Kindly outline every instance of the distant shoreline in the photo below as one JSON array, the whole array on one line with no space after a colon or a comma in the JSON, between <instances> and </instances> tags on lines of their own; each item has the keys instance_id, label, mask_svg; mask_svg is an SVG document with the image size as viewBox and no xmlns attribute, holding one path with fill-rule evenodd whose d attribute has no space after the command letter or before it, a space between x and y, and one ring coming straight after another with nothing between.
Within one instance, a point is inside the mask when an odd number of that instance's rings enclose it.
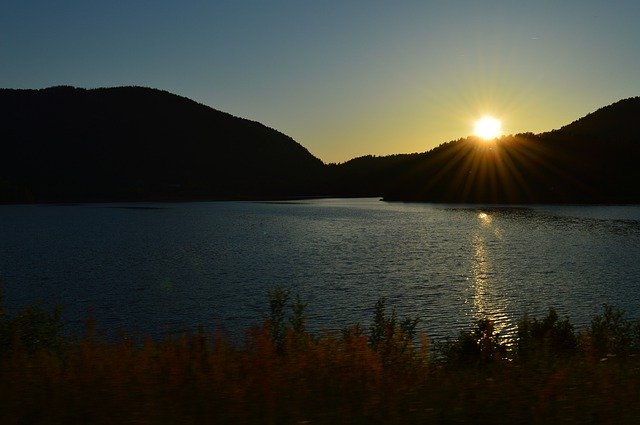
<instances>
[{"instance_id":1,"label":"distant shoreline","mask_svg":"<svg viewBox=\"0 0 640 425\"><path fill-rule=\"evenodd\" d=\"M0 206L14 205L69 206L96 204L142 203L148 204L163 203L176 203L174 204L205 202L247 202L274 203L290 201L318 200L327 199L357 199L378 198L381 202L390 203L417 204L460 205L467 205L497 207L505 207L555 206L633 206L640 205L640 202L555 202L508 203L504 202L460 202L429 200L416 200L386 199L382 196L353 196L323 195L313 196L302 195L298 196L258 197L231 197L209 198L192 198L186 199L182 198L144 199L106 199L72 200L53 200L28 202L20 201L0 201Z\"/></svg>"}]
</instances>

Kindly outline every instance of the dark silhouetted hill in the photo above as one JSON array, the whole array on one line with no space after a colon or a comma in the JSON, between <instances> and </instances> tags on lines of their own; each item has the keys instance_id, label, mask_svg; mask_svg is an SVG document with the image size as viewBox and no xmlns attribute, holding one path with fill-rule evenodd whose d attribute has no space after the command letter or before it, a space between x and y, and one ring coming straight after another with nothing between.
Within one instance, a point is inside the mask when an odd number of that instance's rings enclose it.
<instances>
[{"instance_id":1,"label":"dark silhouetted hill","mask_svg":"<svg viewBox=\"0 0 640 425\"><path fill-rule=\"evenodd\" d=\"M601 109L557 130L540 134L528 133L502 137L490 143L471 137L442 144L429 152L378 157L365 156L340 164L325 165L292 139L259 123L235 117L170 93L147 88L129 87L88 90L69 87L56 87L42 90L0 90L0 202L233 199L268 199L305 196L383 196L385 200L487 203L639 203L640 196L640 98L626 99Z\"/></svg>"},{"instance_id":2,"label":"dark silhouetted hill","mask_svg":"<svg viewBox=\"0 0 640 425\"><path fill-rule=\"evenodd\" d=\"M621 140L626 141L639 140L640 134L640 97L634 97L619 101L611 105L604 107L577 120L572 123L561 128L559 131L566 135L578 137L596 138L605 140Z\"/></svg>"},{"instance_id":3,"label":"dark silhouetted hill","mask_svg":"<svg viewBox=\"0 0 640 425\"><path fill-rule=\"evenodd\" d=\"M290 137L256 122L238 118L164 91L137 87L108 88L88 90L70 87L56 87L40 90L0 90L0 140L2 151L0 158L0 202L47 201L135 200L238 198L269 198L316 194L325 169L323 163Z\"/></svg>"},{"instance_id":4,"label":"dark silhouetted hill","mask_svg":"<svg viewBox=\"0 0 640 425\"><path fill-rule=\"evenodd\" d=\"M388 184L382 189L385 200L440 202L501 203L640 203L640 97L623 100L603 108L557 130L537 135L530 133L502 137L493 142L486 142L473 137L446 143L397 167L403 170L399 173L389 173L387 180Z\"/></svg>"},{"instance_id":5,"label":"dark silhouetted hill","mask_svg":"<svg viewBox=\"0 0 640 425\"><path fill-rule=\"evenodd\" d=\"M326 181L327 193L335 196L354 197L373 197L380 196L397 181L398 177L403 175L414 163L419 162L424 154L399 154L386 156L375 156L369 155L356 158L340 164L330 164L326 166Z\"/></svg>"}]
</instances>

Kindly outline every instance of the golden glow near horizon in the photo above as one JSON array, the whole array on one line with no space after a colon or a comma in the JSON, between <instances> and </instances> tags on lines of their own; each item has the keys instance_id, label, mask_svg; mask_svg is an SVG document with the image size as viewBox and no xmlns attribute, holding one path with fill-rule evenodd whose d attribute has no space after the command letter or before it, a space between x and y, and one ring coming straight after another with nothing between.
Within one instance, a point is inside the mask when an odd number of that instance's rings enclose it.
<instances>
[{"instance_id":1,"label":"golden glow near horizon","mask_svg":"<svg viewBox=\"0 0 640 425\"><path fill-rule=\"evenodd\" d=\"M491 116L485 116L478 120L474 123L474 127L473 134L485 140L490 140L494 139L502 134L502 130L501 121Z\"/></svg>"}]
</instances>

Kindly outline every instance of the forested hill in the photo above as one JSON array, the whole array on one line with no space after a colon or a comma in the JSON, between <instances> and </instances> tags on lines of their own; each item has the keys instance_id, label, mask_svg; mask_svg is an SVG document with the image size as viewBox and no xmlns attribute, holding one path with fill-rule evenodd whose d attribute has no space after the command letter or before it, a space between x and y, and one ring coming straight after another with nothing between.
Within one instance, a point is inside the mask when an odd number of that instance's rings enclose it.
<instances>
[{"instance_id":1,"label":"forested hill","mask_svg":"<svg viewBox=\"0 0 640 425\"><path fill-rule=\"evenodd\" d=\"M510 203L640 203L640 98L626 99L598 110L564 127L547 133L505 136L489 143L472 137L446 143L428 152L380 157L365 156L340 164L325 165L291 138L259 123L236 117L164 91L137 87L110 88L89 90L70 87L57 87L41 90L0 89L0 202L70 202L134 200L272 199L308 196L383 196L385 200L437 202Z\"/></svg>"},{"instance_id":2,"label":"forested hill","mask_svg":"<svg viewBox=\"0 0 640 425\"><path fill-rule=\"evenodd\" d=\"M473 137L447 143L429 152L415 156L397 173L389 174L386 186L382 189L385 200L442 202L503 203L640 203L640 98L636 97L614 103L557 130L537 135L529 133L503 137L493 142L486 142Z\"/></svg>"},{"instance_id":3,"label":"forested hill","mask_svg":"<svg viewBox=\"0 0 640 425\"><path fill-rule=\"evenodd\" d=\"M88 90L70 87L55 87L41 90L0 89L0 201L9 202L190 199L267 198L317 194L324 167L323 163L290 137L256 122L238 118L165 91L136 87L109 88Z\"/></svg>"},{"instance_id":4,"label":"forested hill","mask_svg":"<svg viewBox=\"0 0 640 425\"><path fill-rule=\"evenodd\" d=\"M599 109L563 127L557 131L572 136L605 139L613 141L640 141L640 97L634 97L618 101L611 105Z\"/></svg>"}]
</instances>

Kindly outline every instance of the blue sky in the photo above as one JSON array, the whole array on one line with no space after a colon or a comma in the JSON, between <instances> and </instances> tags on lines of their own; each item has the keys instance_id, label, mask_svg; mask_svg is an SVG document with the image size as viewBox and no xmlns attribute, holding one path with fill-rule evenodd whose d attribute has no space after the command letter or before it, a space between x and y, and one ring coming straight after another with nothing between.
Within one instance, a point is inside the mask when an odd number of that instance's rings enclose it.
<instances>
[{"instance_id":1,"label":"blue sky","mask_svg":"<svg viewBox=\"0 0 640 425\"><path fill-rule=\"evenodd\" d=\"M0 20L0 87L39 88L62 84L83 87L138 85L168 90L232 114L256 120L288 134L326 162L341 162L356 156L425 151L441 143L471 134L473 121L486 113L501 117L505 132L544 131L556 128L619 99L640 94L640 2L615 0L497 1L276 1L56 1L4 0Z\"/></svg>"}]
</instances>

